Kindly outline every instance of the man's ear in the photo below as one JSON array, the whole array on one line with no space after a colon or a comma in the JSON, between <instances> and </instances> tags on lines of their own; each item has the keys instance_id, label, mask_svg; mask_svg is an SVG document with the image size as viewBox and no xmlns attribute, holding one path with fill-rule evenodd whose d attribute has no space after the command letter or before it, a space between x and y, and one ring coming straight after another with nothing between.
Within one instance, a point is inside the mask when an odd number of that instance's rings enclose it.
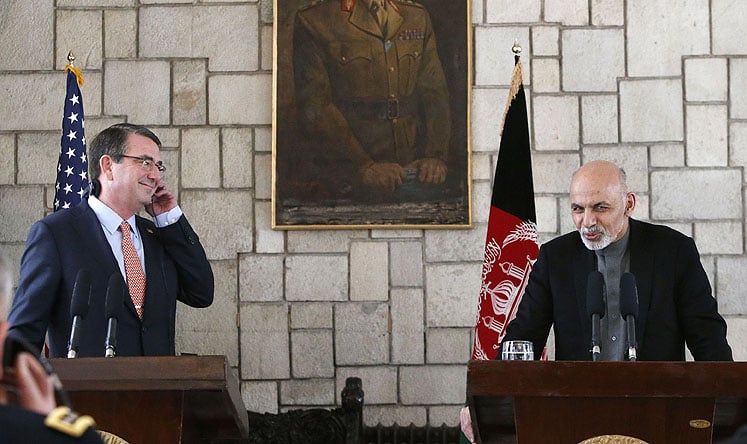
<instances>
[{"instance_id":1,"label":"man's ear","mask_svg":"<svg viewBox=\"0 0 747 444\"><path fill-rule=\"evenodd\" d=\"M103 155L99 160L99 165L101 173L105 175L108 180L113 180L112 166L114 162L111 156L107 155Z\"/></svg>"},{"instance_id":2,"label":"man's ear","mask_svg":"<svg viewBox=\"0 0 747 444\"><path fill-rule=\"evenodd\" d=\"M634 211L636 203L636 197L634 193L630 192L626 194L625 214L629 216L633 211Z\"/></svg>"}]
</instances>

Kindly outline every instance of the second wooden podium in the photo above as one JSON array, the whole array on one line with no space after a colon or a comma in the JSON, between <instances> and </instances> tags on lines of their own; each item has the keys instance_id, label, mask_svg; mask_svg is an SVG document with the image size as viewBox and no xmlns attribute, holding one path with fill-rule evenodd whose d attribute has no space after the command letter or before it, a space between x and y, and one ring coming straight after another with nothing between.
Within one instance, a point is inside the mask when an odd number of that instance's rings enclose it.
<instances>
[{"instance_id":1,"label":"second wooden podium","mask_svg":"<svg viewBox=\"0 0 747 444\"><path fill-rule=\"evenodd\" d=\"M165 357L140 357L53 359L52 364L70 397L74 409L83 414L89 414L95 419L98 428L115 434L131 443L190 443L212 438L241 438L248 433L248 418L240 394L237 379L232 373L224 356L169 356Z\"/></svg>"}]
</instances>

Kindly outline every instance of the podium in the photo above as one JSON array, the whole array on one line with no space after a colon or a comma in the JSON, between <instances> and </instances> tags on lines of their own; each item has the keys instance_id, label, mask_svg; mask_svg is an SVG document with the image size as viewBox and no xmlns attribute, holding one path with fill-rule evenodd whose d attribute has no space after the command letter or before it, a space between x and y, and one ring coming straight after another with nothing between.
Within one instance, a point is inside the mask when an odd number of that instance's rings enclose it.
<instances>
[{"instance_id":1,"label":"podium","mask_svg":"<svg viewBox=\"0 0 747 444\"><path fill-rule=\"evenodd\" d=\"M712 443L715 428L724 438L730 436L739 425L747 424L747 362L584 362L562 361L471 361L468 366L467 383L467 397L477 442L486 444L507 443L530 444L575 444L596 436L609 435L630 436L651 444L674 443L681 444Z\"/></svg>"},{"instance_id":2,"label":"podium","mask_svg":"<svg viewBox=\"0 0 747 444\"><path fill-rule=\"evenodd\" d=\"M194 443L213 438L244 438L248 432L248 417L241 398L237 380L232 373L224 356L166 356L162 357L135 357L56 359L50 361L70 398L74 409L80 413L93 416L98 428L117 435L131 443Z\"/></svg>"}]
</instances>

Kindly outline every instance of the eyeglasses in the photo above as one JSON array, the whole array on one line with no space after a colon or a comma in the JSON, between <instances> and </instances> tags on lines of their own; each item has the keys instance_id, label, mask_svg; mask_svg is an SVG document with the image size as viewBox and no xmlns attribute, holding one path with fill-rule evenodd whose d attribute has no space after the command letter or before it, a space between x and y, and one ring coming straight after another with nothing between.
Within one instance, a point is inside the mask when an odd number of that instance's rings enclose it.
<instances>
[{"instance_id":1,"label":"eyeglasses","mask_svg":"<svg viewBox=\"0 0 747 444\"><path fill-rule=\"evenodd\" d=\"M118 158L128 158L140 161L143 169L149 172L151 172L155 166L159 172L164 172L166 169L162 161L154 162L154 159L146 156L141 156L139 157L121 154L117 155Z\"/></svg>"}]
</instances>

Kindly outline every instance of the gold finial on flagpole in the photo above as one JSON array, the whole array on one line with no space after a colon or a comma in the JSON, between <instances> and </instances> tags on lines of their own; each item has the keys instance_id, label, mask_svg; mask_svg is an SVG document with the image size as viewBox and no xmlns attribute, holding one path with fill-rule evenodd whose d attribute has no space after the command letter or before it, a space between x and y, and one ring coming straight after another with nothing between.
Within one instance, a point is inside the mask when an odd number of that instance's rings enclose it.
<instances>
[{"instance_id":1,"label":"gold finial on flagpole","mask_svg":"<svg viewBox=\"0 0 747 444\"><path fill-rule=\"evenodd\" d=\"M519 44L518 39L515 39L514 43L512 47L512 52L517 56L519 56L521 53L522 49L520 45Z\"/></svg>"},{"instance_id":2,"label":"gold finial on flagpole","mask_svg":"<svg viewBox=\"0 0 747 444\"><path fill-rule=\"evenodd\" d=\"M83 86L84 84L82 73L79 69L74 67L74 63L75 57L72 52L72 50L70 50L67 56L68 63L65 68L65 72L70 71L74 73L76 77L79 86Z\"/></svg>"},{"instance_id":3,"label":"gold finial on flagpole","mask_svg":"<svg viewBox=\"0 0 747 444\"><path fill-rule=\"evenodd\" d=\"M75 57L72 52L72 50L71 50L68 52L67 59L70 66L74 66L74 63Z\"/></svg>"}]
</instances>

